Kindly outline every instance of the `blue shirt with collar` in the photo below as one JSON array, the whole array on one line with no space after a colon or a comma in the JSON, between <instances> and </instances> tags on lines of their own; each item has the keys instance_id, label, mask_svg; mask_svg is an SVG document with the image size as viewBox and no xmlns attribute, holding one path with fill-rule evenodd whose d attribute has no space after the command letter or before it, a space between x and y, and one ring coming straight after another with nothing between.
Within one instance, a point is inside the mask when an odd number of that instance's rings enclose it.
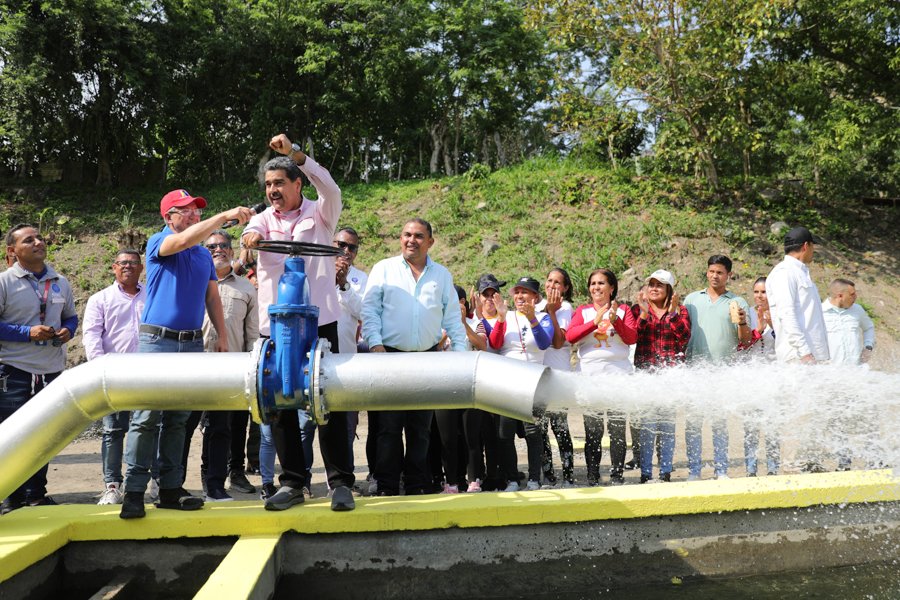
<instances>
[{"instance_id":1,"label":"blue shirt with collar","mask_svg":"<svg viewBox=\"0 0 900 600\"><path fill-rule=\"evenodd\" d=\"M164 239L174 233L167 225L163 230L153 235L148 242L146 252L146 282L147 298L141 322L177 330L201 330L206 309L205 302L207 289L210 281L216 282L218 279L210 252L200 244L168 256L160 256L159 251Z\"/></svg>"}]
</instances>

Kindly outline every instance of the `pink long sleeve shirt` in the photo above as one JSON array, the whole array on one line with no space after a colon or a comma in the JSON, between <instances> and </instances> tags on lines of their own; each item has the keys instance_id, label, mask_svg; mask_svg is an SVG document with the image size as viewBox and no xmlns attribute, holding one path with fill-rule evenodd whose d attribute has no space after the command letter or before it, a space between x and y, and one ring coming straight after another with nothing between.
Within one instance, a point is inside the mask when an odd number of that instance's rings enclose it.
<instances>
[{"instance_id":1,"label":"pink long sleeve shirt","mask_svg":"<svg viewBox=\"0 0 900 600\"><path fill-rule=\"evenodd\" d=\"M271 207L253 217L244 231L258 233L263 239L300 241L331 245L342 208L341 191L327 170L307 156L306 162L298 167L307 176L318 193L319 198L316 202L303 196L299 209L282 213ZM340 307L335 286L335 261L333 257L308 257L303 257L310 290L311 302L319 308L319 326L337 321L340 315ZM279 278L283 274L286 255L269 252L258 252L258 290L259 330L261 335L270 336L269 305L277 302L277 289Z\"/></svg>"}]
</instances>

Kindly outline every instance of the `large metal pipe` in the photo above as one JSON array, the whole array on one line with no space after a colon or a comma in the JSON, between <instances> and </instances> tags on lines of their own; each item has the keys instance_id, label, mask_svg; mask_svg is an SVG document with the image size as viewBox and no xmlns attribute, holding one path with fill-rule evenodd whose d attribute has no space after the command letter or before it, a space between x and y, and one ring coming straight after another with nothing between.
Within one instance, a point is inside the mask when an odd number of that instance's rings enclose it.
<instances>
[{"instance_id":1,"label":"large metal pipe","mask_svg":"<svg viewBox=\"0 0 900 600\"><path fill-rule=\"evenodd\" d=\"M0 497L5 497L30 476L37 467L49 461L90 424L107 414L125 410L251 410L258 421L257 374L259 345L255 353L111 354L68 370L0 425ZM524 420L531 419L534 407L545 405L547 392L542 390L548 369L540 365L517 361L482 352L345 355L323 353L312 367L318 376L313 395L320 417L329 411L476 408Z\"/></svg>"},{"instance_id":2,"label":"large metal pipe","mask_svg":"<svg viewBox=\"0 0 900 600\"><path fill-rule=\"evenodd\" d=\"M48 462L95 420L113 412L138 409L167 410L247 410L248 405L256 403L256 365L247 353L208 353L148 354L109 354L66 371L0 425L0 498L5 498L28 478L39 466Z\"/></svg>"}]
</instances>

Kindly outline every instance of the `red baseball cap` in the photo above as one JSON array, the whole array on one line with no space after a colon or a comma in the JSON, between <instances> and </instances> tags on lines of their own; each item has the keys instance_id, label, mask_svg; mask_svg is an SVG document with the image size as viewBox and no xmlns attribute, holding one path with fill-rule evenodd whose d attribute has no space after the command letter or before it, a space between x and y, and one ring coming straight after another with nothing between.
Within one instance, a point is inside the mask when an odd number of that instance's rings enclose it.
<instances>
[{"instance_id":1,"label":"red baseball cap","mask_svg":"<svg viewBox=\"0 0 900 600\"><path fill-rule=\"evenodd\" d=\"M160 212L163 217L173 208L177 208L186 206L192 203L196 203L197 207L201 209L207 207L207 202L204 198L191 196L189 192L183 189L178 189L167 193L162 199L160 205Z\"/></svg>"}]
</instances>

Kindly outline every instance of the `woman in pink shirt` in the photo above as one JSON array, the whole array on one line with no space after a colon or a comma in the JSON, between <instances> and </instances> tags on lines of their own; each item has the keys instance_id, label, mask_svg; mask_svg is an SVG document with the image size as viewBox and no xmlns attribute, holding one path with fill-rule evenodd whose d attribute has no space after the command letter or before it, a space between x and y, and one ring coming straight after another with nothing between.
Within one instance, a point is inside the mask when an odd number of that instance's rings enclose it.
<instances>
[{"instance_id":1,"label":"woman in pink shirt","mask_svg":"<svg viewBox=\"0 0 900 600\"><path fill-rule=\"evenodd\" d=\"M566 334L566 339L578 349L580 372L589 376L620 373L631 373L633 368L629 358L630 345L638 341L634 314L624 306L620 307L617 301L618 283L615 274L607 269L596 269L588 277L588 288L592 303L578 306ZM586 436L585 451L589 486L597 486L600 480L599 466L602 455L601 440L604 432L603 409L592 412L585 412L584 423ZM624 412L610 410L608 414L611 458L610 483L620 485L624 483L624 468L626 448L626 416Z\"/></svg>"}]
</instances>

